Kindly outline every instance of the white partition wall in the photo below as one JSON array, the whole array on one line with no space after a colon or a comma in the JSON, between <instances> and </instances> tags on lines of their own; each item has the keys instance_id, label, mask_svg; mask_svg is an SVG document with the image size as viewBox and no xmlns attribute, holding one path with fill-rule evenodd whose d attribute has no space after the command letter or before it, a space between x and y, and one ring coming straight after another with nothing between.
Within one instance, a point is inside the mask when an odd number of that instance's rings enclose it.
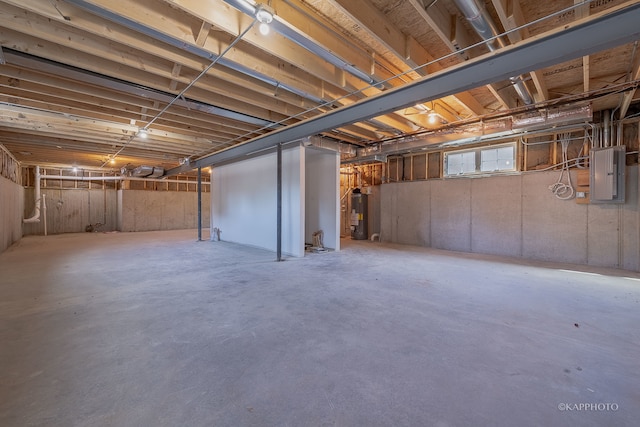
<instances>
[{"instance_id":1,"label":"white partition wall","mask_svg":"<svg viewBox=\"0 0 640 427\"><path fill-rule=\"evenodd\" d=\"M217 166L212 169L211 199L211 227L220 229L221 240L249 245L275 251L277 243L277 153L269 153L264 155L222 166ZM283 148L282 157L282 252L288 255L300 257L304 255L304 227L305 209L304 198L305 184L304 161L304 147Z\"/></svg>"},{"instance_id":2,"label":"white partition wall","mask_svg":"<svg viewBox=\"0 0 640 427\"><path fill-rule=\"evenodd\" d=\"M319 230L324 231L324 246L339 251L339 154L332 151L296 145L282 151L282 251L285 255L303 257L305 242L312 243L312 233ZM275 152L224 165L213 167L211 177L211 228L221 229L220 240L249 245L275 251L277 244L277 156Z\"/></svg>"},{"instance_id":3,"label":"white partition wall","mask_svg":"<svg viewBox=\"0 0 640 427\"><path fill-rule=\"evenodd\" d=\"M312 234L317 231L322 230L324 234L324 247L339 250L340 246L339 187L339 170L340 160L338 152L307 147L305 151L305 189L305 239L307 243L312 243Z\"/></svg>"}]
</instances>

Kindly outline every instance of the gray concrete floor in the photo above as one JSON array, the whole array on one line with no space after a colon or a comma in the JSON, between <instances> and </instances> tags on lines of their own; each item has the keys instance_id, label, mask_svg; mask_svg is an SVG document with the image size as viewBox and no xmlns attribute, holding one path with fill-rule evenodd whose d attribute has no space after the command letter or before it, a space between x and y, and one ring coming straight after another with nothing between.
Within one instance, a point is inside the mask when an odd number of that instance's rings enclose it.
<instances>
[{"instance_id":1,"label":"gray concrete floor","mask_svg":"<svg viewBox=\"0 0 640 427\"><path fill-rule=\"evenodd\" d=\"M640 407L640 274L621 271L531 262L375 243L343 241L344 250L275 263L273 253L222 242L195 242L195 231L80 234L25 238L0 256L0 426L15 426L606 426L638 426Z\"/></svg>"}]
</instances>

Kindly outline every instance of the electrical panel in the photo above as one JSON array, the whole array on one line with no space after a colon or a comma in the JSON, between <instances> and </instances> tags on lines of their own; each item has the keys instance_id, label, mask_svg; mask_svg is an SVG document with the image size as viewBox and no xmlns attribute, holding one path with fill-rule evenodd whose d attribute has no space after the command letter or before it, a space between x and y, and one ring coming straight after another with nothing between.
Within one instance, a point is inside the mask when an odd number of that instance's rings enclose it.
<instances>
[{"instance_id":1,"label":"electrical panel","mask_svg":"<svg viewBox=\"0 0 640 427\"><path fill-rule=\"evenodd\" d=\"M613 146L615 147L597 148L592 149L590 155L590 203L624 203L625 199L625 187L626 151L624 146Z\"/></svg>"}]
</instances>

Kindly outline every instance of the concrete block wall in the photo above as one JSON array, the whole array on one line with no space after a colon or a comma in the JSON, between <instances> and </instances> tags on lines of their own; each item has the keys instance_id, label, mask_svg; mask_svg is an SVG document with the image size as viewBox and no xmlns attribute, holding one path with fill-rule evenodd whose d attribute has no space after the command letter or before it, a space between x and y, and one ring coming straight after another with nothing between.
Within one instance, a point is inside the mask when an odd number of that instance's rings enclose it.
<instances>
[{"instance_id":1,"label":"concrete block wall","mask_svg":"<svg viewBox=\"0 0 640 427\"><path fill-rule=\"evenodd\" d=\"M0 176L0 253L5 250L14 243L22 238L23 233L22 226L24 199L24 188L6 178Z\"/></svg>"},{"instance_id":2,"label":"concrete block wall","mask_svg":"<svg viewBox=\"0 0 640 427\"><path fill-rule=\"evenodd\" d=\"M512 256L532 259L611 267L640 271L640 212L638 198L638 165L627 167L626 182L626 203L621 205L605 204L577 204L575 200L565 201L557 199L548 189L549 185L557 181L559 171L528 173L520 175L476 178L465 178L386 184L380 187L381 209L380 209L382 241L431 247L450 250Z\"/></svg>"},{"instance_id":3,"label":"concrete block wall","mask_svg":"<svg viewBox=\"0 0 640 427\"><path fill-rule=\"evenodd\" d=\"M118 190L117 198L119 206L117 216L118 230L128 232L184 229L190 229L197 228L198 213L197 208L197 192L154 191L142 190ZM202 228L208 228L210 221L210 193L202 191Z\"/></svg>"}]
</instances>

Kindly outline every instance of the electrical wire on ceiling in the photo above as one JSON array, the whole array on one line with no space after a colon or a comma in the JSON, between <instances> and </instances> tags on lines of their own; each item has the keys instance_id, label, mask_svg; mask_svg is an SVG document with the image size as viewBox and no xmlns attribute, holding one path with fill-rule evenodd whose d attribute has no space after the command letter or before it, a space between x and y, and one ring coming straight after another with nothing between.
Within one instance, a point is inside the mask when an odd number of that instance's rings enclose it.
<instances>
[{"instance_id":1,"label":"electrical wire on ceiling","mask_svg":"<svg viewBox=\"0 0 640 427\"><path fill-rule=\"evenodd\" d=\"M137 133L129 137L129 138L117 152L108 160L103 163L101 167L103 167L110 161L118 156L137 135L146 138L147 132L150 126L154 123L177 101L182 98L186 92L214 66L218 63L219 60L241 40L244 36L258 21L258 16L256 15L248 27L243 31L225 48L221 54L217 56L213 61L178 94Z\"/></svg>"}]
</instances>

